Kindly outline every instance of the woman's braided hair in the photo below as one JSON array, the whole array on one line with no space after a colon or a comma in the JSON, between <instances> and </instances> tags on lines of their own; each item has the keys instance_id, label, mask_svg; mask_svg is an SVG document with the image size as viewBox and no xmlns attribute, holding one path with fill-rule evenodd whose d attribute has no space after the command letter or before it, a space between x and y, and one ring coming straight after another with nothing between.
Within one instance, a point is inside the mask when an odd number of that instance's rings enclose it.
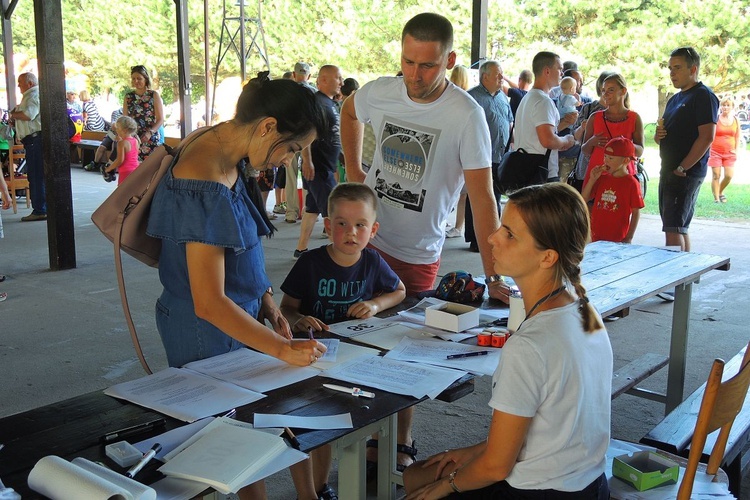
<instances>
[{"instance_id":1,"label":"woman's braided hair","mask_svg":"<svg viewBox=\"0 0 750 500\"><path fill-rule=\"evenodd\" d=\"M540 249L551 249L557 251L558 259L556 272L573 287L579 299L579 308L582 318L584 330L590 333L603 328L602 324L587 296L585 287L581 284L581 273L580 264L583 259L585 247L590 238L590 226L588 209L581 195L572 187L562 183L550 183L523 188L510 194L509 201L516 207Z\"/></svg>"}]
</instances>

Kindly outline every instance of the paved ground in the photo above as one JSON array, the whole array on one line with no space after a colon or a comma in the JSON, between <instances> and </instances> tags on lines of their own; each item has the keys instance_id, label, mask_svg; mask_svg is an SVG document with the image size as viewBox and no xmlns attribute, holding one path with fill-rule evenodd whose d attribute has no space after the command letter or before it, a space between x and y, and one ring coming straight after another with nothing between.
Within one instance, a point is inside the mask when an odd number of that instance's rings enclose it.
<instances>
[{"instance_id":1,"label":"paved ground","mask_svg":"<svg viewBox=\"0 0 750 500\"><path fill-rule=\"evenodd\" d=\"M132 349L122 315L113 267L112 246L89 221L91 213L115 186L104 183L99 175L73 168L73 177L77 269L58 272L49 272L46 229L44 222L20 223L20 217L28 212L23 205L18 214L3 212L6 239L1 242L0 272L9 276L0 288L10 296L0 307L3 317L0 351L0 416L6 416L144 375ZM711 272L694 288L686 394L704 382L714 357L731 358L749 340L745 307L750 303L750 224L695 221L691 230L694 251L728 256L733 260L730 272ZM476 392L454 404L428 402L417 406L415 435L421 458L447 447L478 441L486 436L489 412L488 401L489 381L487 377L478 380ZM613 345L616 369L645 352L667 353L672 307L654 298L635 307L629 317L607 325ZM156 370L167 366L154 324L153 306L160 289L156 271L128 258L124 265L135 321L142 334L145 353ZM614 402L612 425L614 437L637 440L659 421L663 412L662 405L625 395ZM292 255L300 226L278 222L279 234L265 242L268 272L277 288L293 263ZM458 269L481 273L478 254L470 253L462 241L448 240L443 255L441 274ZM658 218L644 215L633 243L659 246L664 243ZM288 475L280 474L269 480L269 496L274 499L295 498ZM664 390L666 373L660 373L648 380L646 387ZM316 237L323 231L320 221L315 229L312 244L326 242Z\"/></svg>"}]
</instances>

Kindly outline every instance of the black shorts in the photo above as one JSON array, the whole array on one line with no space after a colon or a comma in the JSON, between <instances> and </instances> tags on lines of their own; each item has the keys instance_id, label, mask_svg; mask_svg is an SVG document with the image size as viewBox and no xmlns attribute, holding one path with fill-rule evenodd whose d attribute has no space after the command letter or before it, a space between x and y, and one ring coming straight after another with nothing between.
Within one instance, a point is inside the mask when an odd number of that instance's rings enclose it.
<instances>
[{"instance_id":1,"label":"black shorts","mask_svg":"<svg viewBox=\"0 0 750 500\"><path fill-rule=\"evenodd\" d=\"M481 489L452 494L446 498L453 500L494 500L498 499L509 500L609 500L609 489L606 475L603 474L583 489L577 492L564 492L553 490L523 490L512 487L504 480Z\"/></svg>"},{"instance_id":2,"label":"black shorts","mask_svg":"<svg viewBox=\"0 0 750 500\"><path fill-rule=\"evenodd\" d=\"M659 210L663 224L662 232L687 234L689 226L693 217L697 198L704 179L700 177L680 177L670 173L660 177L658 193Z\"/></svg>"},{"instance_id":3,"label":"black shorts","mask_svg":"<svg viewBox=\"0 0 750 500\"><path fill-rule=\"evenodd\" d=\"M328 217L328 197L337 184L332 172L328 172L326 178L321 178L317 177L311 181L307 181L306 186L308 192L305 201L305 212L320 214L324 217Z\"/></svg>"}]
</instances>

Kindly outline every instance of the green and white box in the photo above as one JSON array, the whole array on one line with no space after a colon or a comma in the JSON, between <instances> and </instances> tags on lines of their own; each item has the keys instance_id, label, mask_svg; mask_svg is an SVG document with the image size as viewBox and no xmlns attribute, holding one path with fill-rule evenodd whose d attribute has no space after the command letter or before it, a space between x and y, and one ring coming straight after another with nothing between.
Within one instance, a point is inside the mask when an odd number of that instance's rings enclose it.
<instances>
[{"instance_id":1,"label":"green and white box","mask_svg":"<svg viewBox=\"0 0 750 500\"><path fill-rule=\"evenodd\" d=\"M676 484L679 476L679 468L678 464L663 456L651 451L641 451L630 455L626 454L613 458L612 472L614 476L630 484L638 490L643 491L666 484Z\"/></svg>"}]
</instances>

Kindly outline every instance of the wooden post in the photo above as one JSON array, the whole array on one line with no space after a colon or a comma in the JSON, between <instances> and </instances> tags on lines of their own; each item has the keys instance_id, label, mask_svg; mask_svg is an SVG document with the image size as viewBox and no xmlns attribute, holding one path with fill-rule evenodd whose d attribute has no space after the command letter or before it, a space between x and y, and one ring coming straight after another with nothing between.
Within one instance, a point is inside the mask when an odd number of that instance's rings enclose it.
<instances>
[{"instance_id":1,"label":"wooden post","mask_svg":"<svg viewBox=\"0 0 750 500\"><path fill-rule=\"evenodd\" d=\"M48 215L47 224L50 269L55 270L76 268L75 239L73 217L70 156L66 104L61 0L34 0L34 10L37 53L39 68L40 110L42 126L44 175Z\"/></svg>"}]
</instances>

